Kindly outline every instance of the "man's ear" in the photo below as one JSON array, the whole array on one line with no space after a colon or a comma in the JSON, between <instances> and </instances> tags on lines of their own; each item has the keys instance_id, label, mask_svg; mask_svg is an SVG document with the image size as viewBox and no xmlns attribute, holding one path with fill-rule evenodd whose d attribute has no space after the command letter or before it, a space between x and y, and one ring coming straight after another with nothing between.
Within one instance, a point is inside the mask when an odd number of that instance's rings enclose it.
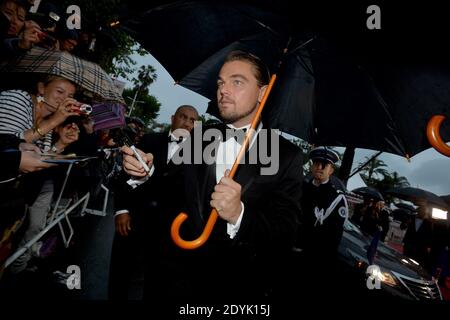
<instances>
[{"instance_id":1,"label":"man's ear","mask_svg":"<svg viewBox=\"0 0 450 320\"><path fill-rule=\"evenodd\" d=\"M335 169L334 165L331 164L330 167L330 175L332 175L333 174Z\"/></svg>"},{"instance_id":2,"label":"man's ear","mask_svg":"<svg viewBox=\"0 0 450 320\"><path fill-rule=\"evenodd\" d=\"M268 85L266 85L262 86L259 90L258 103L260 103L261 102L266 91L268 87Z\"/></svg>"}]
</instances>

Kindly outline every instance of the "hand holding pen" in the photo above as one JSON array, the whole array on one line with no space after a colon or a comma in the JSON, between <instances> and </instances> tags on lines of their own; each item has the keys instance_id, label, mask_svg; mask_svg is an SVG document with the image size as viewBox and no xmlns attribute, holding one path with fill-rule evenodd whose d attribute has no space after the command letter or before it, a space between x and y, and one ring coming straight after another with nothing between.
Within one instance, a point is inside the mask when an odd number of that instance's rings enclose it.
<instances>
[{"instance_id":1,"label":"hand holding pen","mask_svg":"<svg viewBox=\"0 0 450 320\"><path fill-rule=\"evenodd\" d=\"M140 177L138 178L144 177L149 174L153 165L153 155L150 153L146 154L142 151L138 149L133 145L129 146L124 146L120 149L123 154L123 167L125 172L131 176L136 177Z\"/></svg>"},{"instance_id":2,"label":"hand holding pen","mask_svg":"<svg viewBox=\"0 0 450 320\"><path fill-rule=\"evenodd\" d=\"M120 130L120 134L116 137L119 144L123 145L121 151L123 154L123 165L124 171L128 174L133 177L141 178L150 175L153 164L153 155L150 153L146 154L142 151L136 148L133 142L125 131L126 130Z\"/></svg>"}]
</instances>

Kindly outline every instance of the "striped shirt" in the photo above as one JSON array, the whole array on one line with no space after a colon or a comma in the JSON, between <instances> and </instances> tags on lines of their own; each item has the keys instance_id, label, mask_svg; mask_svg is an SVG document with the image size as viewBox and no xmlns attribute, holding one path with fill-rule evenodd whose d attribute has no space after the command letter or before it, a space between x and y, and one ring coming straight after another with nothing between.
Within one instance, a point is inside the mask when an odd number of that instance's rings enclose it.
<instances>
[{"instance_id":1,"label":"striped shirt","mask_svg":"<svg viewBox=\"0 0 450 320\"><path fill-rule=\"evenodd\" d=\"M30 94L22 90L9 90L7 91L0 92L0 134L11 134L16 136L21 139L24 139L24 132L29 129L33 128L34 119L33 118L33 104ZM46 152L50 149L52 141L52 130L41 139L34 142L42 151Z\"/></svg>"}]
</instances>

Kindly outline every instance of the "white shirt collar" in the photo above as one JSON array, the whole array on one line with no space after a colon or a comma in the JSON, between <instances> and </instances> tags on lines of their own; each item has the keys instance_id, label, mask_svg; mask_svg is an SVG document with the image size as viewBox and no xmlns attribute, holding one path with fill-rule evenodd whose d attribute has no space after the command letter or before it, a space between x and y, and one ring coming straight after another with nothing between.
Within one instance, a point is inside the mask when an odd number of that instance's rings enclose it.
<instances>
[{"instance_id":1,"label":"white shirt collar","mask_svg":"<svg viewBox=\"0 0 450 320\"><path fill-rule=\"evenodd\" d=\"M174 140L178 140L179 138L180 137L176 137L173 133L172 130L169 130L169 132L168 137L172 137ZM184 136L185 137L182 137L183 142L188 138ZM176 141L171 141L174 142Z\"/></svg>"},{"instance_id":2,"label":"white shirt collar","mask_svg":"<svg viewBox=\"0 0 450 320\"><path fill-rule=\"evenodd\" d=\"M250 124L240 127L239 128L231 124L228 124L228 126L234 129L239 130L244 130L242 129L248 130L250 128L251 124L250 122ZM259 125L262 125L261 122ZM259 129L259 126L258 127L257 129Z\"/></svg>"},{"instance_id":3,"label":"white shirt collar","mask_svg":"<svg viewBox=\"0 0 450 320\"><path fill-rule=\"evenodd\" d=\"M261 130L263 125L261 120L255 130L256 131L253 136L252 139L249 144L249 149L250 149L255 141L258 134ZM244 126L238 128L235 126L231 124L227 124L229 127L237 130L241 130L246 129L247 134L251 126L251 124L248 124ZM231 139L235 141L239 146L240 144L233 139Z\"/></svg>"}]
</instances>

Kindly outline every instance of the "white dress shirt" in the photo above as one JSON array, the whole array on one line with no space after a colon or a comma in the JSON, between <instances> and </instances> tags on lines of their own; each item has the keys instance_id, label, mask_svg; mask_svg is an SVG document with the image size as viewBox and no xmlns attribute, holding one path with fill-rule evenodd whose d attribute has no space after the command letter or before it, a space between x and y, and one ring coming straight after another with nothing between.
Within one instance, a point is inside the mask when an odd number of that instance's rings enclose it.
<instances>
[{"instance_id":1,"label":"white dress shirt","mask_svg":"<svg viewBox=\"0 0 450 320\"><path fill-rule=\"evenodd\" d=\"M171 130L169 133L169 137L170 137L175 140L175 141L170 142L168 143L168 147L167 162L171 161L170 160L180 147L180 142L177 142L176 140L180 139L174 135L173 134ZM183 137L182 140L183 143L187 138L188 137Z\"/></svg>"},{"instance_id":2,"label":"white dress shirt","mask_svg":"<svg viewBox=\"0 0 450 320\"><path fill-rule=\"evenodd\" d=\"M225 141L226 142L221 141L218 147L216 161L216 182L218 183L224 175L226 170L231 170L232 167L238 155L242 145L232 138ZM244 212L244 205L241 200L241 212L239 218L235 224L227 223L227 233L232 240L239 230L242 219ZM260 123L250 143L249 148L252 146L255 141L258 134L262 127L262 123ZM237 128L232 125L227 125L230 127L238 130L241 129L250 129L250 124L243 127Z\"/></svg>"},{"instance_id":3,"label":"white dress shirt","mask_svg":"<svg viewBox=\"0 0 450 320\"><path fill-rule=\"evenodd\" d=\"M231 170L235 160L241 148L241 144L236 141L236 139L228 139L227 141L219 143L216 160L216 183L218 183L224 175L226 170ZM239 230L245 208L243 203L241 200L241 210L240 215L235 224L227 223L227 233L232 240ZM153 165L150 172L146 177L139 179L131 179L127 181L134 188L147 181L151 177L156 167ZM167 161L169 161L181 146L175 141L169 143L168 150L168 156ZM249 145L249 149L252 146L256 139L256 138L262 127L262 123L260 123ZM250 124L240 128L237 128L232 125L227 125L230 127L238 130L241 129L250 129ZM115 214L128 213L128 210L119 210ZM169 135L176 139L177 139L170 130Z\"/></svg>"}]
</instances>

